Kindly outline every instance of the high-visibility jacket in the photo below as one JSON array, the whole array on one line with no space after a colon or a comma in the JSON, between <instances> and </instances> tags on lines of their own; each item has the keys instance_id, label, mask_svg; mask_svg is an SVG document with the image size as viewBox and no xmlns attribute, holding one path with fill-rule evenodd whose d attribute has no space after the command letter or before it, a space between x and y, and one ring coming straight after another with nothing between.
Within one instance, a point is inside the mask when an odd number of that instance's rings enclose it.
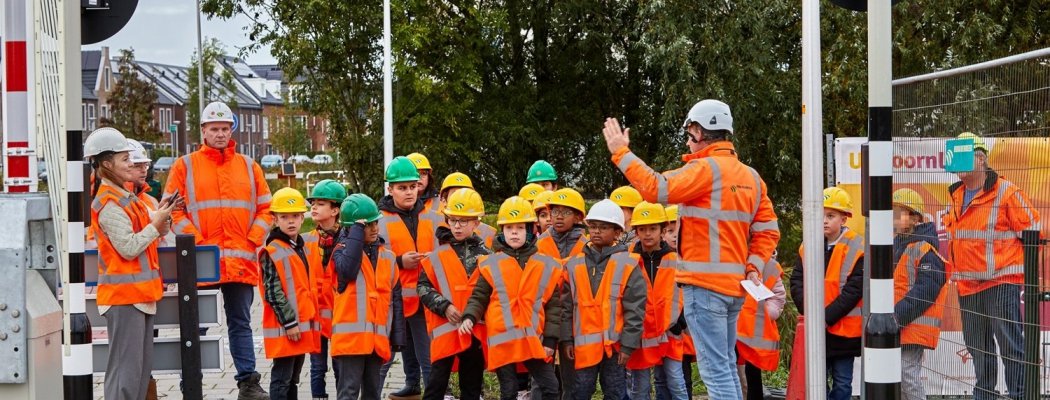
<instances>
[{"instance_id":1,"label":"high-visibility jacket","mask_svg":"<svg viewBox=\"0 0 1050 400\"><path fill-rule=\"evenodd\" d=\"M361 267L356 279L348 285L342 293L336 293L335 300L331 344L331 356L364 355L375 354L386 361L391 359L390 335L393 328L393 291L397 284L399 276L395 254L381 247L374 267L366 254L362 256Z\"/></svg>"},{"instance_id":2,"label":"high-visibility jacket","mask_svg":"<svg viewBox=\"0 0 1050 400\"><path fill-rule=\"evenodd\" d=\"M682 348L680 337L676 337L668 331L678 320L683 310L683 296L682 289L676 284L675 277L678 259L676 254L672 252L663 256L657 269L655 277L650 277L647 270L640 263L639 265L648 286L645 314L641 346L632 353L626 365L627 369L635 370L646 369L662 364L663 358L669 356L680 361Z\"/></svg>"},{"instance_id":3,"label":"high-visibility jacket","mask_svg":"<svg viewBox=\"0 0 1050 400\"><path fill-rule=\"evenodd\" d=\"M460 311L465 310L467 304L478 278L477 269L468 277L465 267L454 250L448 244L439 246L428 258L423 259L421 265L429 280L433 284L436 291ZM459 324L453 324L443 315L435 314L426 308L425 314L427 326L431 340L430 345L430 359L435 361L458 354L470 348L472 341L472 335L463 335L458 332Z\"/></svg>"},{"instance_id":4,"label":"high-visibility jacket","mask_svg":"<svg viewBox=\"0 0 1050 400\"><path fill-rule=\"evenodd\" d=\"M176 234L195 234L197 245L216 245L221 249L220 268L220 283L234 282L255 285L259 283L260 271L255 252L263 245L274 219L269 210L271 196L262 168L250 158L235 151L236 143L232 140L226 149L219 150L202 145L199 150L179 158L174 162L168 175L164 197L171 196L177 189L186 199L186 209L172 211L173 224L172 229Z\"/></svg>"},{"instance_id":5,"label":"high-visibility jacket","mask_svg":"<svg viewBox=\"0 0 1050 400\"><path fill-rule=\"evenodd\" d=\"M827 265L824 278L825 308L829 305L839 296L849 277L855 268L861 267L858 262L860 258L864 256L865 238L851 230L846 229L833 248L830 258L826 261ZM861 337L862 332L862 324L863 318L862 313L863 301L860 301L849 313L826 330L831 333L842 337L853 338ZM804 246L800 246L800 257L804 258Z\"/></svg>"},{"instance_id":6,"label":"high-visibility jacket","mask_svg":"<svg viewBox=\"0 0 1050 400\"><path fill-rule=\"evenodd\" d=\"M740 314L737 327L738 342L736 347L741 358L751 364L763 370L774 371L778 368L780 355L779 348L780 337L777 322L766 312L766 300L756 301L752 296L747 296ZM772 290L780 280L783 272L780 265L775 259L771 259L764 267L762 273L763 283L768 289Z\"/></svg>"},{"instance_id":7,"label":"high-visibility jacket","mask_svg":"<svg viewBox=\"0 0 1050 400\"><path fill-rule=\"evenodd\" d=\"M415 251L419 253L429 253L438 247L438 241L435 234L436 230L443 222L443 216L435 212L420 211L418 218L415 241L398 213L382 210L383 217L378 222L379 233L389 244L393 253L397 256L401 256L410 251ZM408 317L416 314L420 307L417 286L420 269L406 269L400 270L400 277L402 288L402 297L404 304L404 315Z\"/></svg>"},{"instance_id":8,"label":"high-visibility jacket","mask_svg":"<svg viewBox=\"0 0 1050 400\"><path fill-rule=\"evenodd\" d=\"M275 240L260 251L260 258L265 251L273 262L281 283L282 289L289 303L294 306L301 336L298 341L292 341L271 307L264 302L262 324L263 341L266 358L273 359L318 352L320 351L320 325L318 318L315 283L309 273L309 264L303 262L292 246L283 241ZM317 247L306 245L303 251L310 263L320 259L319 255L315 255ZM260 296L265 298L266 287L259 285Z\"/></svg>"},{"instance_id":9,"label":"high-visibility jacket","mask_svg":"<svg viewBox=\"0 0 1050 400\"><path fill-rule=\"evenodd\" d=\"M326 267L323 263L323 254L320 244L319 232L316 230L302 234L305 245L308 250L310 277L314 283L313 287L318 309L318 320L320 324L322 337L330 338L333 312L336 276L334 270L334 263L331 259Z\"/></svg>"},{"instance_id":10,"label":"high-visibility jacket","mask_svg":"<svg viewBox=\"0 0 1050 400\"><path fill-rule=\"evenodd\" d=\"M588 235L585 234L581 235L566 257L562 257L558 248L558 246L553 237L550 230L548 230L540 234L537 240L538 253L547 255L559 260L564 264L568 260L578 255L583 254L584 247L589 240Z\"/></svg>"},{"instance_id":11,"label":"high-visibility jacket","mask_svg":"<svg viewBox=\"0 0 1050 400\"><path fill-rule=\"evenodd\" d=\"M482 240L486 248L492 249L493 245L497 233L496 229L489 225L484 223L480 223L478 227L475 231Z\"/></svg>"},{"instance_id":12,"label":"high-visibility jacket","mask_svg":"<svg viewBox=\"0 0 1050 400\"><path fill-rule=\"evenodd\" d=\"M517 261L503 252L479 258L479 274L492 288L492 298L484 314L487 353L487 369L492 370L508 364L535 359L546 359L546 354L542 343L546 318L545 305L556 294L562 273L561 264L552 257L537 253L526 262L524 270Z\"/></svg>"},{"instance_id":13,"label":"high-visibility jacket","mask_svg":"<svg viewBox=\"0 0 1050 400\"><path fill-rule=\"evenodd\" d=\"M953 184L949 189L951 203L943 218L948 237L949 250L947 255L954 268L952 280L956 282L959 295L968 296L1003 283L1023 284L1023 247L1020 239L1022 230L1041 230L1040 216L1027 197L1016 185L1000 177L994 171L988 171L988 177L980 191L964 209L964 197L965 187L960 183Z\"/></svg>"},{"instance_id":14,"label":"high-visibility jacket","mask_svg":"<svg viewBox=\"0 0 1050 400\"><path fill-rule=\"evenodd\" d=\"M151 212L159 208L159 204L158 200L149 194L150 187L146 186L137 191L133 183L128 182L123 187L129 192L135 194L138 199L144 202L150 212ZM85 244L86 248L91 249L97 248L97 244L95 244L94 224L93 224L85 228ZM93 171L88 181L92 183L90 189L93 193L95 184L95 176Z\"/></svg>"},{"instance_id":15,"label":"high-visibility jacket","mask_svg":"<svg viewBox=\"0 0 1050 400\"><path fill-rule=\"evenodd\" d=\"M577 370L597 365L605 357L609 357L620 348L619 342L624 322L622 300L630 275L639 263L639 257L635 254L620 252L612 255L608 261L597 291L592 291L588 269L583 255L573 257L566 262L565 268L573 302L573 341L575 353L575 366Z\"/></svg>"},{"instance_id":16,"label":"high-visibility jacket","mask_svg":"<svg viewBox=\"0 0 1050 400\"><path fill-rule=\"evenodd\" d=\"M931 349L935 349L939 340L940 328L948 286L944 285L939 292L936 301L931 304L921 316L901 328L901 345L910 344L919 345ZM894 285L895 303L900 302L915 285L918 276L922 258L928 253L932 253L940 258L934 247L926 241L918 241L908 245L896 265L894 273ZM946 272L950 271L950 264L945 262Z\"/></svg>"},{"instance_id":17,"label":"high-visibility jacket","mask_svg":"<svg viewBox=\"0 0 1050 400\"><path fill-rule=\"evenodd\" d=\"M734 146L729 142L716 142L694 153L683 156L684 167L661 174L653 170L626 148L619 150L612 155L612 160L646 201L664 204L679 204L679 227L678 252L680 256L678 282L701 287L730 296L743 297L745 293L739 282L744 279L748 271L759 271L774 253L780 236L776 216L764 182L755 170L739 161Z\"/></svg>"},{"instance_id":18,"label":"high-visibility jacket","mask_svg":"<svg viewBox=\"0 0 1050 400\"><path fill-rule=\"evenodd\" d=\"M163 295L163 285L159 268L159 261L156 242L152 243L141 253L132 259L126 259L117 251L104 231L99 228L96 237L99 257L98 272L97 303L101 305L127 305L159 301ZM148 207L134 195L123 191L105 182L99 187L91 206L91 225L98 227L99 215L106 205L117 204L128 216L135 232L140 232L151 223Z\"/></svg>"}]
</instances>

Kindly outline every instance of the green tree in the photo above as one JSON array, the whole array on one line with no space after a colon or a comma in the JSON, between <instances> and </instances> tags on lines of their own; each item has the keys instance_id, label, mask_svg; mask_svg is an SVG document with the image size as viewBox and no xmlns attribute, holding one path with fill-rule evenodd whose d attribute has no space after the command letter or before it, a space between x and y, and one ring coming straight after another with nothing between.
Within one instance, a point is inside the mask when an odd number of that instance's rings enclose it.
<instances>
[{"instance_id":1,"label":"green tree","mask_svg":"<svg viewBox=\"0 0 1050 400\"><path fill-rule=\"evenodd\" d=\"M268 118L269 134L269 140L275 149L286 158L290 156L304 153L309 149L310 143L306 127L298 117L303 114L292 111L292 112L285 107L280 108L270 108L264 113L263 118Z\"/></svg>"},{"instance_id":2,"label":"green tree","mask_svg":"<svg viewBox=\"0 0 1050 400\"><path fill-rule=\"evenodd\" d=\"M203 68L205 105L213 101L223 101L234 110L237 106L236 96L237 90L234 77L230 71L219 64L226 55L223 45L217 39L212 38L204 41L203 53L204 57ZM187 119L188 137L199 139L201 103L199 97L198 68L199 64L199 55L196 51L191 59L187 80L188 100L186 107L187 113Z\"/></svg>"},{"instance_id":3,"label":"green tree","mask_svg":"<svg viewBox=\"0 0 1050 400\"><path fill-rule=\"evenodd\" d=\"M134 49L122 49L118 61L118 75L113 90L109 95L107 102L109 106L111 117L101 119L101 125L113 127L121 131L127 137L141 141L152 142L159 138L161 133L157 130L153 122L153 107L157 99L157 87L153 82L140 77L134 62Z\"/></svg>"}]
</instances>

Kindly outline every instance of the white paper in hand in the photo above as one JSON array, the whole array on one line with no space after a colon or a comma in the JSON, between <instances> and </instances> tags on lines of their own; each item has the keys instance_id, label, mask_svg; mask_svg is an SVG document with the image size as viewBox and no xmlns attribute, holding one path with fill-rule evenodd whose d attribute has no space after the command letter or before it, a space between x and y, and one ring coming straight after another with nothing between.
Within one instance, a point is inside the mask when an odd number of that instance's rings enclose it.
<instances>
[{"instance_id":1,"label":"white paper in hand","mask_svg":"<svg viewBox=\"0 0 1050 400\"><path fill-rule=\"evenodd\" d=\"M749 295L757 301L762 301L769 298L774 296L774 293L764 285L756 285L751 281L746 279L739 282L742 286Z\"/></svg>"}]
</instances>

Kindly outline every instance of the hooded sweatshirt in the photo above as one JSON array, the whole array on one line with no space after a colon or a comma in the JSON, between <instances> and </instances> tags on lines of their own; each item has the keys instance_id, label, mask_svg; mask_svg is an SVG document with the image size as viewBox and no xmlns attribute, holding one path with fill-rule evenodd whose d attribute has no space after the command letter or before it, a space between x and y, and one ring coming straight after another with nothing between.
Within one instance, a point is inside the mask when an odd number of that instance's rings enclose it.
<instances>
[{"instance_id":1,"label":"hooded sweatshirt","mask_svg":"<svg viewBox=\"0 0 1050 400\"><path fill-rule=\"evenodd\" d=\"M479 257L490 253L478 235L474 234L461 241L456 241L450 228L443 226L437 228L436 235L441 245L447 244L452 248L463 265L467 276L471 276L477 268ZM443 316L451 302L434 288L426 273L420 273L418 282L417 290L421 303L433 313ZM436 251L431 257L437 257Z\"/></svg>"},{"instance_id":2,"label":"hooded sweatshirt","mask_svg":"<svg viewBox=\"0 0 1050 400\"><path fill-rule=\"evenodd\" d=\"M628 277L621 301L623 313L623 325L620 338L621 352L628 356L641 345L648 287L643 274L635 268ZM626 252L627 248L621 244L599 248L589 242L584 248L583 253L591 287L592 295L597 293L611 256L617 253ZM575 313L575 302L566 283L567 299L563 299L567 311L563 313L563 341L572 342L573 311ZM566 279L573 279L574 271L566 271L570 276Z\"/></svg>"},{"instance_id":3,"label":"hooded sweatshirt","mask_svg":"<svg viewBox=\"0 0 1050 400\"><path fill-rule=\"evenodd\" d=\"M553 225L550 229L550 235L556 244L558 248L561 258L569 257L572 250L581 237L585 234L586 230L585 226L578 224L573 226L570 230L564 233L560 233L553 229Z\"/></svg>"},{"instance_id":4,"label":"hooded sweatshirt","mask_svg":"<svg viewBox=\"0 0 1050 400\"><path fill-rule=\"evenodd\" d=\"M900 301L895 306L895 313L901 326L906 326L926 312L927 309L933 305L946 281L946 270L943 260L935 252L931 251L923 255L919 263L920 267L914 284ZM906 235L896 235L893 243L895 266L899 261L907 247L919 245L922 241L928 243L935 249L939 249L939 241L934 224L929 222L916 225L913 233Z\"/></svg>"}]
</instances>

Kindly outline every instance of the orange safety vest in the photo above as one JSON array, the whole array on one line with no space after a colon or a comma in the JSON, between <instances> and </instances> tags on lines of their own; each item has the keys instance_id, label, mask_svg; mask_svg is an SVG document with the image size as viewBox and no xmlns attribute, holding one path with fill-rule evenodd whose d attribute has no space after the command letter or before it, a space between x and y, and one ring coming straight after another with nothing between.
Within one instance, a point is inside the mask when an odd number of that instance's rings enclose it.
<instances>
[{"instance_id":1,"label":"orange safety vest","mask_svg":"<svg viewBox=\"0 0 1050 400\"><path fill-rule=\"evenodd\" d=\"M335 300L331 344L331 356L369 355L374 353L385 361L390 360L391 354L390 336L393 319L393 290L399 278L395 255L381 246L376 263L374 267L366 254L362 256L361 268L354 282L347 286L343 293L336 293Z\"/></svg>"},{"instance_id":2,"label":"orange safety vest","mask_svg":"<svg viewBox=\"0 0 1050 400\"><path fill-rule=\"evenodd\" d=\"M683 311L682 296L682 289L677 286L675 279L678 259L676 253L668 253L661 259L655 279L651 279L640 260L639 267L645 277L648 288L641 346L632 353L626 365L626 369L635 370L647 369L662 364L664 356L681 361L682 352L681 337L676 337L668 331L678 320Z\"/></svg>"},{"instance_id":3,"label":"orange safety vest","mask_svg":"<svg viewBox=\"0 0 1050 400\"><path fill-rule=\"evenodd\" d=\"M160 275L157 242L153 242L141 253L133 259L126 259L116 250L107 234L99 227L96 237L99 257L98 270L97 304L102 305L127 305L159 301L163 295L163 283ZM140 232L151 223L148 207L133 194L126 194L104 181L96 194L91 206L91 225L98 227L99 214L105 206L111 203L116 204L125 212L131 221L134 232Z\"/></svg>"},{"instance_id":4,"label":"orange safety vest","mask_svg":"<svg viewBox=\"0 0 1050 400\"><path fill-rule=\"evenodd\" d=\"M918 318L901 328L901 345L910 344L918 345L931 349L935 349L939 340L940 328L944 307L946 301L948 284L945 284L941 289L935 302ZM925 241L921 241L907 245L896 265L894 275L894 286L895 302L900 302L914 286L917 278L923 256L931 252L939 257L934 247ZM945 260L945 267L950 266ZM947 273L950 268L945 268Z\"/></svg>"},{"instance_id":5,"label":"orange safety vest","mask_svg":"<svg viewBox=\"0 0 1050 400\"><path fill-rule=\"evenodd\" d=\"M176 234L195 234L197 245L217 245L221 250L220 267L220 283L234 282L255 285L259 283L260 271L256 256L257 249L262 248L273 221L269 208L271 196L262 168L250 158L235 151L236 143L232 140L226 150L218 150L202 145L199 150L179 158L171 166L163 197L171 196L177 189L186 199L186 209L172 211L173 224L172 229Z\"/></svg>"},{"instance_id":6,"label":"orange safety vest","mask_svg":"<svg viewBox=\"0 0 1050 400\"><path fill-rule=\"evenodd\" d=\"M382 211L383 215L378 224L380 236L387 240L394 254L400 256L410 251L415 251L419 253L428 253L437 248L438 242L434 232L443 223L444 217L438 213L422 210L418 216L416 238L413 242L413 237L398 214L387 211ZM419 309L419 298L416 290L420 269L405 269L400 270L400 276L404 306L404 315L407 317L415 315Z\"/></svg>"},{"instance_id":7,"label":"orange safety vest","mask_svg":"<svg viewBox=\"0 0 1050 400\"><path fill-rule=\"evenodd\" d=\"M289 303L294 305L299 329L301 333L300 341L293 341L288 338L286 330L278 320L276 314L268 304L264 304L263 310L262 329L264 349L267 358L273 359L312 353L320 351L320 325L318 320L317 303L315 295L315 283L309 273L309 267L288 243L275 239L260 252L260 259L265 251L273 262L281 283L282 289ZM305 246L304 250L307 260L314 263L316 247ZM264 285L259 285L260 296L265 297L266 289Z\"/></svg>"},{"instance_id":8,"label":"orange safety vest","mask_svg":"<svg viewBox=\"0 0 1050 400\"><path fill-rule=\"evenodd\" d=\"M492 298L485 312L485 342L487 346L487 370L494 370L505 365L535 359L546 359L542 342L546 318L545 306L557 291L562 272L560 263L552 257L537 253L530 257L523 270L517 260L503 252L479 258L478 274L492 286Z\"/></svg>"},{"instance_id":9,"label":"orange safety vest","mask_svg":"<svg viewBox=\"0 0 1050 400\"><path fill-rule=\"evenodd\" d=\"M865 243L864 237L852 231L847 229L841 236L833 248L831 256L828 260L824 278L825 294L824 305L827 306L837 299L846 283L849 276L858 265L858 261L864 255ZM856 338L861 336L863 318L862 313L863 301L860 301L846 316L827 329L828 332L842 337ZM804 245L799 248L800 257L804 258Z\"/></svg>"},{"instance_id":10,"label":"orange safety vest","mask_svg":"<svg viewBox=\"0 0 1050 400\"><path fill-rule=\"evenodd\" d=\"M459 310L464 310L476 284L478 277L477 269L471 275L467 276L465 267L454 250L447 244L441 246L429 257L422 260L422 267L437 292L447 299ZM470 348L472 341L471 335L461 335L458 331L459 326L448 321L445 316L436 314L424 308L427 326L431 340L430 347L430 359L434 361L446 358L460 353Z\"/></svg>"},{"instance_id":11,"label":"orange safety vest","mask_svg":"<svg viewBox=\"0 0 1050 400\"><path fill-rule=\"evenodd\" d=\"M618 351L620 346L619 342L623 324L622 296L630 276L639 261L639 257L635 254L620 252L611 256L605 269L599 286L596 292L592 291L588 269L583 255L579 255L567 261L565 268L570 276L566 279L569 283L573 301L573 336L575 355L575 368L578 370L599 364L604 357L611 357L614 350Z\"/></svg>"},{"instance_id":12,"label":"orange safety vest","mask_svg":"<svg viewBox=\"0 0 1050 400\"><path fill-rule=\"evenodd\" d=\"M990 176L985 185L963 211L965 186L957 183L949 189L951 202L943 220L948 236L948 256L955 269L951 279L956 282L959 295L965 296L974 294L1000 284L1023 284L1024 260L1021 232L1025 230L1041 230L1040 216L1027 197L1016 185L989 171Z\"/></svg>"},{"instance_id":13,"label":"orange safety vest","mask_svg":"<svg viewBox=\"0 0 1050 400\"><path fill-rule=\"evenodd\" d=\"M482 240L485 246L490 249L492 248L497 233L496 229L489 225L481 222L475 232Z\"/></svg>"},{"instance_id":14,"label":"orange safety vest","mask_svg":"<svg viewBox=\"0 0 1050 400\"><path fill-rule=\"evenodd\" d=\"M680 255L678 282L708 289L729 296L742 297L746 294L739 282L744 279L749 269L759 270L775 251L780 235L776 216L764 182L756 171L738 160L735 148L731 142L716 142L694 153L683 156L684 166L661 174L653 170L626 148L613 153L612 160L646 201L664 204L679 204L679 230L678 251Z\"/></svg>"},{"instance_id":15,"label":"orange safety vest","mask_svg":"<svg viewBox=\"0 0 1050 400\"><path fill-rule=\"evenodd\" d=\"M327 338L331 338L331 331L334 301L335 281L334 263L331 259L326 267L323 263L323 253L320 247L320 238L317 230L302 234L305 245L309 251L305 254L310 258L309 266L311 279L314 283L314 289L318 310L318 318L321 328L321 334Z\"/></svg>"},{"instance_id":16,"label":"orange safety vest","mask_svg":"<svg viewBox=\"0 0 1050 400\"><path fill-rule=\"evenodd\" d=\"M778 368L780 354L779 349L780 335L776 322L766 311L766 299L760 302L747 295L738 321L737 330L738 341L736 347L741 358L751 364L763 370L774 371ZM764 267L762 273L764 284L771 291L781 279L783 272L780 265L775 259L771 259Z\"/></svg>"},{"instance_id":17,"label":"orange safety vest","mask_svg":"<svg viewBox=\"0 0 1050 400\"><path fill-rule=\"evenodd\" d=\"M588 236L586 233L580 236L577 242L572 248L567 256L563 257L561 255L557 245L551 233L552 227L549 230L542 233L538 238L537 243L538 253L550 256L558 260L563 263L571 258L583 253L583 249L588 240Z\"/></svg>"}]
</instances>

